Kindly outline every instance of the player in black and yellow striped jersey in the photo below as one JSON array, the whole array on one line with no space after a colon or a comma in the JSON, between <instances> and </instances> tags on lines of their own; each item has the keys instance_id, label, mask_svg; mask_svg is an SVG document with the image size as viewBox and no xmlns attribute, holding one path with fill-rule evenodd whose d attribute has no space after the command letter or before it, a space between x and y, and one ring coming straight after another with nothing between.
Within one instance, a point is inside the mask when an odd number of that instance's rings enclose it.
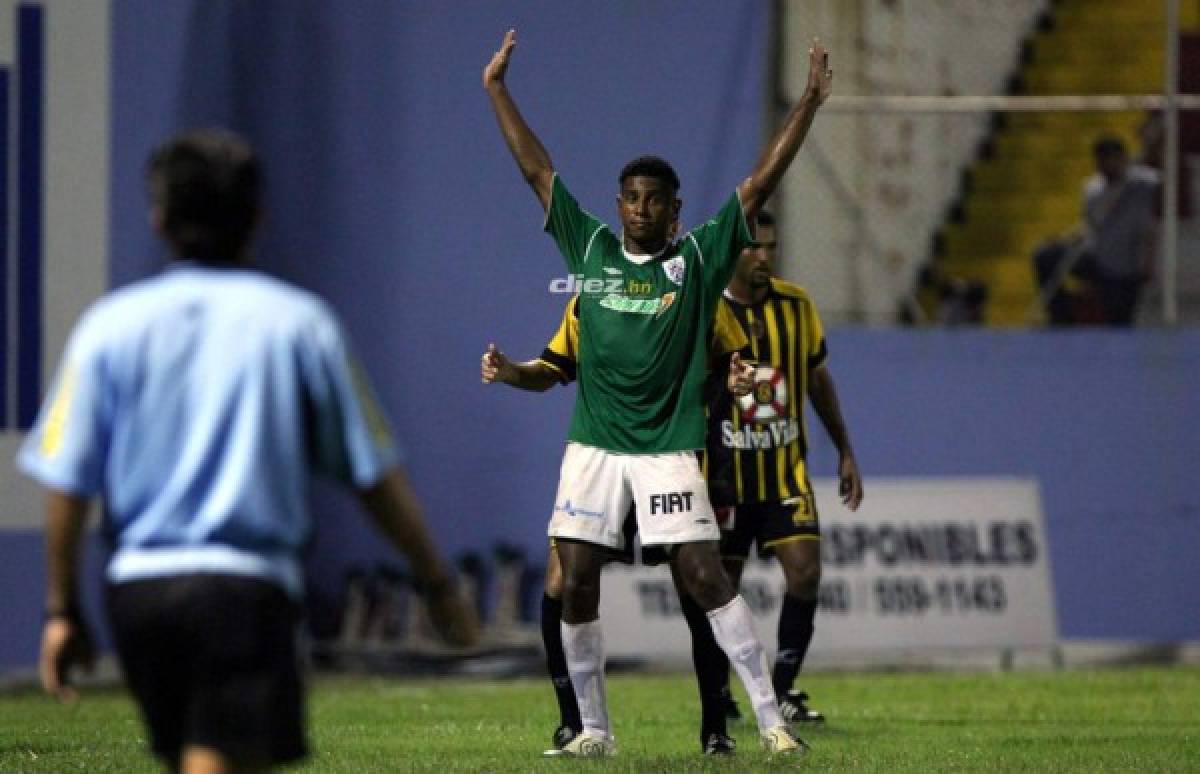
<instances>
[{"instance_id":1,"label":"player in black and yellow striped jersey","mask_svg":"<svg viewBox=\"0 0 1200 774\"><path fill-rule=\"evenodd\" d=\"M523 362L511 361L491 343L481 359L481 376L485 383L502 382L524 390L544 391L556 384L566 385L575 380L578 363L579 325L578 298L574 296L566 305L559 327L538 358ZM560 628L562 609L562 571L558 556L552 540L548 558L541 612L542 636L547 655L547 665L560 711L560 726L553 734L553 743L559 750L581 729L581 719L567 669ZM743 395L750 387L750 373L728 360L750 344L728 304L719 303L709 337L709 365L718 389ZM699 676L701 663L711 664L724 655L712 635L708 621L700 610L700 617L688 616ZM702 729L701 741L703 746L714 731L725 740L724 706L719 694L701 685L701 694L705 701L704 714L722 718L719 727ZM627 563L633 562L633 538L636 528L632 505L625 523L625 549L612 555L615 560ZM659 564L667 558L660 546L643 548L642 562L648 564ZM725 673L719 673L719 687L725 684ZM676 577L676 589L681 587Z\"/></svg>"},{"instance_id":2,"label":"player in black and yellow striped jersey","mask_svg":"<svg viewBox=\"0 0 1200 774\"><path fill-rule=\"evenodd\" d=\"M780 617L778 652L772 680L784 717L790 721L821 721L821 715L807 708L807 695L791 690L812 639L821 567L819 522L806 468L807 444L803 400L807 396L839 453L840 493L845 506L856 510L863 496L862 480L826 361L827 349L821 321L811 298L803 288L773 277L777 243L774 218L766 211L757 214L755 242L743 251L724 299L748 338L741 357L756 368L751 393L738 398L710 389L709 429L705 467L710 496L722 528L722 556L730 576L737 583L752 543L757 543L760 556L777 556L786 577L786 591Z\"/></svg>"}]
</instances>

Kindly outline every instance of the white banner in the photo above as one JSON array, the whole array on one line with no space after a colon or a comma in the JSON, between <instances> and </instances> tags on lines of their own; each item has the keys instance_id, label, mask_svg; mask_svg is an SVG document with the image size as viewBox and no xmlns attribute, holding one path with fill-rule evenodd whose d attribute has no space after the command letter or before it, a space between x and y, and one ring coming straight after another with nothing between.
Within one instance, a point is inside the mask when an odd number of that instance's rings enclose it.
<instances>
[{"instance_id":1,"label":"white banner","mask_svg":"<svg viewBox=\"0 0 1200 774\"><path fill-rule=\"evenodd\" d=\"M810 652L907 652L925 649L1029 648L1053 646L1058 638L1038 483L1030 479L970 478L917 478L913 479L868 479L866 500L855 514L841 506L833 479L814 482L822 529L823 574L815 638ZM609 656L674 661L688 658L691 646L667 568L611 566L604 572L601 613ZM784 585L782 572L775 562L749 561L740 590L755 613L759 635L772 652Z\"/></svg>"}]
</instances>

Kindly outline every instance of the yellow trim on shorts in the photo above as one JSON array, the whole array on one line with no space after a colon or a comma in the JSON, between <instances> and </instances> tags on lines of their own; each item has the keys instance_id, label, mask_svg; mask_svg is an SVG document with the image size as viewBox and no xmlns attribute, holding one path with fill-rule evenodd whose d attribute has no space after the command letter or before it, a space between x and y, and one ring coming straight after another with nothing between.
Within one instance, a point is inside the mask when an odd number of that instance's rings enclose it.
<instances>
[{"instance_id":1,"label":"yellow trim on shorts","mask_svg":"<svg viewBox=\"0 0 1200 774\"><path fill-rule=\"evenodd\" d=\"M761 544L763 549L770 548L786 543L807 540L820 540L822 535L816 534L803 534L801 535L794 535L774 540Z\"/></svg>"}]
</instances>

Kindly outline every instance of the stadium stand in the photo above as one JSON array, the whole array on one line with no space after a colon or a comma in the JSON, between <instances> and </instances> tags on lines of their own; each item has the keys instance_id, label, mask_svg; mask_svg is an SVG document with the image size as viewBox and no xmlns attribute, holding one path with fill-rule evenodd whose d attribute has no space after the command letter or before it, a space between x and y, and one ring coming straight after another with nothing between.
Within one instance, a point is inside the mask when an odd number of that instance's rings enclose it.
<instances>
[{"instance_id":1,"label":"stadium stand","mask_svg":"<svg viewBox=\"0 0 1200 774\"><path fill-rule=\"evenodd\" d=\"M1141 111L1124 112L1038 112L994 114L991 132L981 145L976 160L963 172L961 193L934 239L934 266L937 274L950 280L983 284L988 300L983 322L993 326L1022 326L1029 323L1037 292L1029 257L1038 244L1079 224L1082 182L1094 171L1091 142L1102 133L1124 137L1136 157L1143 151L1138 130L1148 117ZM1025 45L1010 88L1015 95L1044 96L1158 93L1162 90L1165 12L1161 3L1130 3L1123 0L1061 0L1053 4ZM1180 67L1186 77L1190 43L1200 31L1200 3L1188 2L1181 5L1185 58ZM1185 123L1184 152L1200 152L1200 131L1187 132Z\"/></svg>"}]
</instances>

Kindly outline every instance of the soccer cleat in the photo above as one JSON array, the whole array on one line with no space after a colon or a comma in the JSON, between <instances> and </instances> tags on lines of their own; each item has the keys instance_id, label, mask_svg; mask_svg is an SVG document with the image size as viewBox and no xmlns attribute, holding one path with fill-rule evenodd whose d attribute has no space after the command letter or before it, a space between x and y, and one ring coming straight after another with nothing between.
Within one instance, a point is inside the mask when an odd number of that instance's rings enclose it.
<instances>
[{"instance_id":1,"label":"soccer cleat","mask_svg":"<svg viewBox=\"0 0 1200 774\"><path fill-rule=\"evenodd\" d=\"M791 723L802 723L816 724L823 723L825 719L821 713L810 709L807 705L809 697L807 693L800 691L789 691L779 699L780 713L785 720Z\"/></svg>"},{"instance_id":2,"label":"soccer cleat","mask_svg":"<svg viewBox=\"0 0 1200 774\"><path fill-rule=\"evenodd\" d=\"M801 755L808 751L808 745L797 737L787 725L779 725L771 728L761 734L761 741L762 745L770 755Z\"/></svg>"},{"instance_id":3,"label":"soccer cleat","mask_svg":"<svg viewBox=\"0 0 1200 774\"><path fill-rule=\"evenodd\" d=\"M573 740L577 736L579 732L567 724L563 724L556 729L552 736L552 747L543 752L543 757L553 757L565 755L563 748Z\"/></svg>"},{"instance_id":4,"label":"soccer cleat","mask_svg":"<svg viewBox=\"0 0 1200 774\"><path fill-rule=\"evenodd\" d=\"M703 751L704 755L721 756L729 756L734 754L736 749L736 741L726 734L713 732L709 734L704 742Z\"/></svg>"},{"instance_id":5,"label":"soccer cleat","mask_svg":"<svg viewBox=\"0 0 1200 774\"><path fill-rule=\"evenodd\" d=\"M552 735L552 745L554 750L561 750L579 733L569 725L564 724L559 726Z\"/></svg>"},{"instance_id":6,"label":"soccer cleat","mask_svg":"<svg viewBox=\"0 0 1200 774\"><path fill-rule=\"evenodd\" d=\"M611 735L595 730L586 729L579 733L561 749L560 754L567 757L590 758L602 758L615 756L617 752L615 740Z\"/></svg>"}]
</instances>

